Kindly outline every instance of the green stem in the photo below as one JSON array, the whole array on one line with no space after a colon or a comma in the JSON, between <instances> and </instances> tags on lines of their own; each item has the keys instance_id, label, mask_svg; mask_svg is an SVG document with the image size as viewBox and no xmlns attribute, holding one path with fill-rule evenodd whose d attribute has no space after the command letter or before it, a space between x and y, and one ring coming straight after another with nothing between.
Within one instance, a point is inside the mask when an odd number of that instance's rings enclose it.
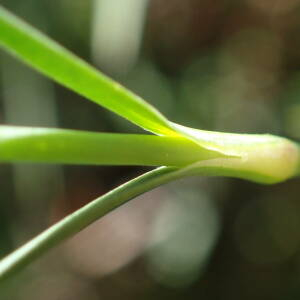
<instances>
[{"instance_id":1,"label":"green stem","mask_svg":"<svg viewBox=\"0 0 300 300\"><path fill-rule=\"evenodd\" d=\"M124 165L169 166L184 166L201 160L215 158L213 152L200 147L191 141L180 137L155 136L149 135L97 133L91 132L57 129L10 126L0 126L0 162L35 162L54 163L77 164L108 165Z\"/></svg>"},{"instance_id":2,"label":"green stem","mask_svg":"<svg viewBox=\"0 0 300 300\"><path fill-rule=\"evenodd\" d=\"M184 176L185 175L176 168L166 167L161 167L138 177L120 186L86 205L63 219L3 259L0 263L0 280L6 278L23 268L51 248L80 231L95 221L122 204L135 197L160 185Z\"/></svg>"}]
</instances>

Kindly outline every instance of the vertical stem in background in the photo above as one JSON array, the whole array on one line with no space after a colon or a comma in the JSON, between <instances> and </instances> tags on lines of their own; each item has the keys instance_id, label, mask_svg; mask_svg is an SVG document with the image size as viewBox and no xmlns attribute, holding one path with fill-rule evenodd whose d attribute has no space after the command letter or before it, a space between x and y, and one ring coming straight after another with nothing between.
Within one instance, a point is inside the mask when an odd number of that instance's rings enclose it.
<instances>
[{"instance_id":1,"label":"vertical stem in background","mask_svg":"<svg viewBox=\"0 0 300 300\"><path fill-rule=\"evenodd\" d=\"M170 167L161 167L138 177L120 186L86 205L63 219L5 258L0 263L0 279L4 279L21 269L48 250L52 248L64 240L70 237L109 212L131 199L160 185L166 183L184 176L185 173L176 168Z\"/></svg>"},{"instance_id":2,"label":"vertical stem in background","mask_svg":"<svg viewBox=\"0 0 300 300\"><path fill-rule=\"evenodd\" d=\"M148 0L117 0L113 1L109 0L94 0L94 4L92 28L92 51L95 62L104 70L110 73L113 72L118 74L127 72L137 59L142 39L145 18Z\"/></svg>"}]
</instances>

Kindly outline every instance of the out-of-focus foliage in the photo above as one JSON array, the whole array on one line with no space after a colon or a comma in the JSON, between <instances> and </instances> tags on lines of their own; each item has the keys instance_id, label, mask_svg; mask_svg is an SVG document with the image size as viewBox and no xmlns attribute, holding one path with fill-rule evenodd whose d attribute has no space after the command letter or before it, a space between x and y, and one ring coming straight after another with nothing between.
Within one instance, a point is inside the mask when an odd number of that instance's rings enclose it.
<instances>
[{"instance_id":1,"label":"out-of-focus foliage","mask_svg":"<svg viewBox=\"0 0 300 300\"><path fill-rule=\"evenodd\" d=\"M263 0L199 0L148 1L126 0L52 0L2 0L1 4L23 17L80 56L89 61L152 103L172 120L187 126L211 130L254 133L272 133L296 139L300 138L300 0L277 1ZM261 186L240 180L205 178L179 182L148 193L110 214L18 276L14 281L1 287L1 300L38 299L154 299L295 299L300 297L299 228L300 212L298 179L274 186ZM58 219L121 182L142 172L142 169L122 167L68 167L36 165L1 165L0 254L4 255ZM0 63L0 121L4 124L47 126L100 131L137 132L136 128L125 121L82 99L77 95L49 81L2 53Z\"/></svg>"}]
</instances>

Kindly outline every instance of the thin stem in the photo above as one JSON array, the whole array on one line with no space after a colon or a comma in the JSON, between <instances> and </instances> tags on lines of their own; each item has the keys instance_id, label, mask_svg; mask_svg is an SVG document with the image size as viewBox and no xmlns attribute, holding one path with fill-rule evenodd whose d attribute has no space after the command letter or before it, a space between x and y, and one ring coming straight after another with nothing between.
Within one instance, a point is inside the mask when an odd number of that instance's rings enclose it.
<instances>
[{"instance_id":1,"label":"thin stem","mask_svg":"<svg viewBox=\"0 0 300 300\"><path fill-rule=\"evenodd\" d=\"M0 279L2 280L20 270L47 251L86 227L90 224L122 204L135 197L160 185L184 176L182 172L177 168L165 167L161 167L138 177L120 186L86 205L63 219L3 259L0 263Z\"/></svg>"},{"instance_id":2,"label":"thin stem","mask_svg":"<svg viewBox=\"0 0 300 300\"><path fill-rule=\"evenodd\" d=\"M10 126L0 126L0 162L36 162L53 163L76 164L109 165L133 165L156 166L184 166L205 159L214 158L214 153L198 146L193 142L181 137L172 137L148 135L128 134L119 134L101 133L81 131L57 129Z\"/></svg>"}]
</instances>

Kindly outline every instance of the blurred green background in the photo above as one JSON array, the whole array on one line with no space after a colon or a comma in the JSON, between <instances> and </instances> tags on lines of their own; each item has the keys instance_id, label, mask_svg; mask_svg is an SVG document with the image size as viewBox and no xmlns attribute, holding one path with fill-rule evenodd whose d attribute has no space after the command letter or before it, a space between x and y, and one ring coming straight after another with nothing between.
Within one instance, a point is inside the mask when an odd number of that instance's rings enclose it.
<instances>
[{"instance_id":1,"label":"blurred green background","mask_svg":"<svg viewBox=\"0 0 300 300\"><path fill-rule=\"evenodd\" d=\"M247 133L272 133L298 140L300 136L300 0L93 0L0 0L3 5L138 94L154 105L173 121L192 127L210 130ZM0 285L0 300L163 299L265 299L298 299L300 295L300 190L299 178L272 186L263 186L240 180L227 178L191 178L164 186L135 199L107 216L59 247L53 250L13 279ZM125 167L56 166L29 164L8 165L2 164L0 168L0 255L4 256L70 212L121 183L144 172L147 168ZM0 124L8 124L67 128L106 132L141 132L138 128L34 72L2 51L0 55Z\"/></svg>"}]
</instances>

